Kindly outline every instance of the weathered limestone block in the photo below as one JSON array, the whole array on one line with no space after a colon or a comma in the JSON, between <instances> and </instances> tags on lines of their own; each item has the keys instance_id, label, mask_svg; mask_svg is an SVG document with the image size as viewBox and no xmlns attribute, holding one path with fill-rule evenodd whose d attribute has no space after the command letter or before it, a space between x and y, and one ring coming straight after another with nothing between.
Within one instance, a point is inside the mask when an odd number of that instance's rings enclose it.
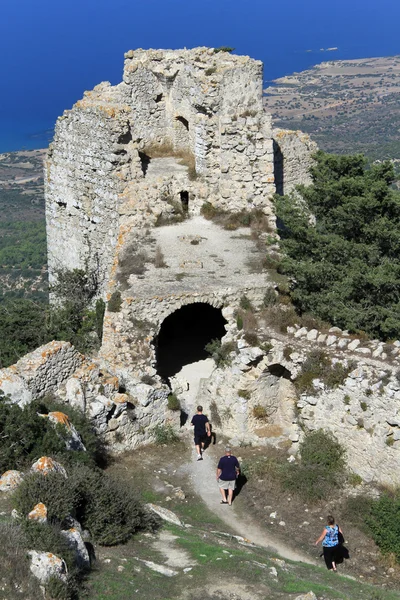
<instances>
[{"instance_id":1,"label":"weathered limestone block","mask_svg":"<svg viewBox=\"0 0 400 600\"><path fill-rule=\"evenodd\" d=\"M41 473L42 475L46 475L50 473L58 473L62 474L66 479L67 477L66 471L61 464L54 460L50 457L41 457L34 463L31 468L31 472L36 473Z\"/></svg>"},{"instance_id":2,"label":"weathered limestone block","mask_svg":"<svg viewBox=\"0 0 400 600\"><path fill-rule=\"evenodd\" d=\"M15 470L11 470L4 472L0 479L0 492L6 492L13 491L18 488L18 486L22 483L24 475L22 472Z\"/></svg>"},{"instance_id":3,"label":"weathered limestone block","mask_svg":"<svg viewBox=\"0 0 400 600\"><path fill-rule=\"evenodd\" d=\"M33 575L44 585L51 577L55 577L65 582L67 581L67 567L64 560L49 552L38 552L34 550L27 552L31 559L30 569Z\"/></svg>"},{"instance_id":4,"label":"weathered limestone block","mask_svg":"<svg viewBox=\"0 0 400 600\"><path fill-rule=\"evenodd\" d=\"M83 356L68 342L53 341L22 357L16 364L9 368L0 370L0 388L10 399L11 403L17 403L21 408L36 398L39 398L50 392L55 392L58 386L64 382L83 362Z\"/></svg>"},{"instance_id":5,"label":"weathered limestone block","mask_svg":"<svg viewBox=\"0 0 400 600\"><path fill-rule=\"evenodd\" d=\"M75 552L75 559L77 567L81 569L86 569L90 568L90 561L89 554L83 539L81 533L78 529L74 527L67 530L62 530L61 534L66 538L68 546Z\"/></svg>"}]
</instances>

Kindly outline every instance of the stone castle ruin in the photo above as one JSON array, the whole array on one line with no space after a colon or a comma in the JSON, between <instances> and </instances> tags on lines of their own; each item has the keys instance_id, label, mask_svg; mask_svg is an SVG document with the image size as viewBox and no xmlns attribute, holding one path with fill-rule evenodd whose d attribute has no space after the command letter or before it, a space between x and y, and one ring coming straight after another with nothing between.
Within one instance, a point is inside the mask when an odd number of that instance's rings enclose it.
<instances>
[{"instance_id":1,"label":"stone castle ruin","mask_svg":"<svg viewBox=\"0 0 400 600\"><path fill-rule=\"evenodd\" d=\"M217 434L227 435L233 443L274 444L295 453L304 431L319 427L330 428L349 451L349 465L365 479L391 480L400 449L400 385L396 378L399 347L384 348L379 342L363 343L334 328L330 333L293 328L284 333L275 327L273 312L263 313L267 298L275 295L271 272L263 267L267 247L274 249L275 221L272 203L273 193L290 193L298 183L310 183L309 170L316 146L304 133L275 129L263 108L261 62L208 48L186 50L139 50L126 53L122 83L115 86L102 82L59 119L45 166L49 282L55 281L60 270L84 269L96 283L96 295L107 302L100 355L86 358L65 342L53 342L23 358L15 366L0 371L0 388L22 406L36 396L50 392L87 413L115 451L130 449L152 440L155 425L170 423L177 429L201 402ZM298 396L292 382L307 357L308 350L322 346L334 362L348 366L349 376L337 390L327 390L322 381L315 381L314 391ZM181 412L167 408L170 391L179 397ZM213 358L204 348L213 343Z\"/></svg>"}]
</instances>

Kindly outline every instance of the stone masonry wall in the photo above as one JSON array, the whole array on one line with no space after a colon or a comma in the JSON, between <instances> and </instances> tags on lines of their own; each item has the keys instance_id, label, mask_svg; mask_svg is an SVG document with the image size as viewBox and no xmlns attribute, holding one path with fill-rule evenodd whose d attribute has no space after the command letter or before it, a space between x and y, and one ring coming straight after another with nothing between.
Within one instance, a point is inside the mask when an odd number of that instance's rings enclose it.
<instances>
[{"instance_id":1,"label":"stone masonry wall","mask_svg":"<svg viewBox=\"0 0 400 600\"><path fill-rule=\"evenodd\" d=\"M274 166L276 190L280 194L289 194L294 190L295 186L301 184L306 185L310 185L312 181L309 170L312 165L312 156L318 149L316 143L312 141L308 135L300 131L294 131L278 129L273 129L275 168Z\"/></svg>"},{"instance_id":2,"label":"stone masonry wall","mask_svg":"<svg viewBox=\"0 0 400 600\"><path fill-rule=\"evenodd\" d=\"M207 48L196 48L191 50L137 50L126 53L122 82L115 87L103 82L89 92L57 121L54 140L47 156L45 182L49 275L51 283L60 269L86 268L98 278L98 295L105 298L113 264L122 248L125 228L138 230L147 213L158 211L168 185L179 195L178 184L190 195L189 214L198 214L204 201L229 212L259 208L274 222L271 198L276 189L274 175L274 145L271 118L262 111L262 63L245 56L237 56ZM286 187L305 180L312 146L307 137L296 133L293 139L278 132L274 138L281 136L280 147L285 157L283 164ZM185 181L173 170L165 175L163 183L157 188L147 174L155 157L170 157L183 162L187 176ZM164 203L165 210L170 213L170 205Z\"/></svg>"}]
</instances>

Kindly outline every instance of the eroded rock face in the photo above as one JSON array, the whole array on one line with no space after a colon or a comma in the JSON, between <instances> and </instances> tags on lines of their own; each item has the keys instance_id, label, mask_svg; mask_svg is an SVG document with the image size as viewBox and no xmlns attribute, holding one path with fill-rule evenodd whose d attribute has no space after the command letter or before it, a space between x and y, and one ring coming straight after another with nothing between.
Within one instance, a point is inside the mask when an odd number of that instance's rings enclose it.
<instances>
[{"instance_id":1,"label":"eroded rock face","mask_svg":"<svg viewBox=\"0 0 400 600\"><path fill-rule=\"evenodd\" d=\"M13 491L18 488L18 486L22 483L24 475L22 472L15 470L11 470L4 472L0 479L0 492L6 492Z\"/></svg>"},{"instance_id":2,"label":"eroded rock face","mask_svg":"<svg viewBox=\"0 0 400 600\"><path fill-rule=\"evenodd\" d=\"M31 559L30 569L33 575L44 585L52 576L58 578L65 582L67 581L67 567L64 560L51 553L45 552L39 552L32 550L28 552Z\"/></svg>"}]
</instances>

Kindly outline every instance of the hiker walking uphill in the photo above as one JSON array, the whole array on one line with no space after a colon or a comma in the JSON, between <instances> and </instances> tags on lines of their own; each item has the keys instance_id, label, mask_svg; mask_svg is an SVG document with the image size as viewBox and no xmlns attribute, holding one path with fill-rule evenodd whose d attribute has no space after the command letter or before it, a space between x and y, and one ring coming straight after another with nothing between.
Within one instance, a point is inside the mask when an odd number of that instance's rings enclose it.
<instances>
[{"instance_id":1,"label":"hiker walking uphill","mask_svg":"<svg viewBox=\"0 0 400 600\"><path fill-rule=\"evenodd\" d=\"M194 428L194 441L197 452L197 461L202 460L202 451L204 450L207 439L211 434L210 425L207 416L203 414L203 408L200 404L197 408L197 413L192 417L191 424Z\"/></svg>"},{"instance_id":2,"label":"hiker walking uphill","mask_svg":"<svg viewBox=\"0 0 400 600\"><path fill-rule=\"evenodd\" d=\"M237 458L231 454L231 447L226 447L224 456L220 458L217 469L216 476L222 498L221 503L222 504L232 505L233 495L236 485L236 480L240 472L240 467ZM226 496L226 491L228 492L228 496Z\"/></svg>"}]
</instances>

